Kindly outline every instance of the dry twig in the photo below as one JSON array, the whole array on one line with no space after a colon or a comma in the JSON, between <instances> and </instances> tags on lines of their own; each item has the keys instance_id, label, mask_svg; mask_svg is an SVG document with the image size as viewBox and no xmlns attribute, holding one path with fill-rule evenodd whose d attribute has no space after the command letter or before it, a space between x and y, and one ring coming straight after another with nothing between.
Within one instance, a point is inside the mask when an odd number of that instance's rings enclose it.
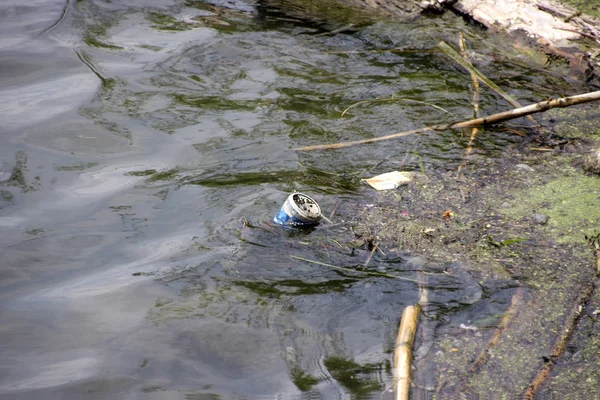
<instances>
[{"instance_id":1,"label":"dry twig","mask_svg":"<svg viewBox=\"0 0 600 400\"><path fill-rule=\"evenodd\" d=\"M573 96L547 100L523 107L499 113L484 117L443 125L432 126L369 139L347 142L302 147L294 149L296 151L307 151L333 149L338 149L363 144L378 142L430 131L441 131L449 129L464 128L474 127L492 124L509 120L548 110L554 108L563 108L578 104L600 100L600 91L597 91Z\"/></svg>"},{"instance_id":2,"label":"dry twig","mask_svg":"<svg viewBox=\"0 0 600 400\"><path fill-rule=\"evenodd\" d=\"M362 270L360 271L364 272L371 260L375 252L377 251L378 247L378 243L374 241L372 249L368 258L364 264Z\"/></svg>"}]
</instances>

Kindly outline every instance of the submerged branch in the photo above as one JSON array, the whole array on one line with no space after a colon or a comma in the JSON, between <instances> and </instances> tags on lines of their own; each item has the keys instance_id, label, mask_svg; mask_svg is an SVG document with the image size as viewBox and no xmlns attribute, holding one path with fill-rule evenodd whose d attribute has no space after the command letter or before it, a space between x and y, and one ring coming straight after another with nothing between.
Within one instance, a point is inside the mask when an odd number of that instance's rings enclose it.
<instances>
[{"instance_id":1,"label":"submerged branch","mask_svg":"<svg viewBox=\"0 0 600 400\"><path fill-rule=\"evenodd\" d=\"M524 289L520 286L514 294L510 305L500 322L485 348L471 366L471 372L478 372L484 364L488 361L491 351L498 343L502 334L510 324L523 305Z\"/></svg>"},{"instance_id":2,"label":"submerged branch","mask_svg":"<svg viewBox=\"0 0 600 400\"><path fill-rule=\"evenodd\" d=\"M523 400L531 400L535 399L537 393L548 377L557 361L562 355L569 341L571 336L577 325L579 319L586 305L590 299L594 291L594 283L588 283L582 288L574 305L565 323L564 329L561 330L562 334L558 337L548 361L545 364L540 370L538 374L526 391L523 396Z\"/></svg>"},{"instance_id":3,"label":"submerged branch","mask_svg":"<svg viewBox=\"0 0 600 400\"><path fill-rule=\"evenodd\" d=\"M297 256L290 256L291 258L311 263L324 266L335 269L352 273L364 274L374 276L393 278L413 282L419 284L423 284L420 280L403 277L396 275L379 272L375 272L367 271L364 272L356 270L350 268L342 267L322 262L308 259L303 257Z\"/></svg>"}]
</instances>

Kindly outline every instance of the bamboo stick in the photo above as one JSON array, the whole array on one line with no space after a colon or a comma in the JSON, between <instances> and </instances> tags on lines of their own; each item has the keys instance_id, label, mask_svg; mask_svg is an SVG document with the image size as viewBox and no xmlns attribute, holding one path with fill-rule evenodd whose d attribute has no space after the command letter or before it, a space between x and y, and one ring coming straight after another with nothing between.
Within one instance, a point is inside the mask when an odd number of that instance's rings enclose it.
<instances>
[{"instance_id":1,"label":"bamboo stick","mask_svg":"<svg viewBox=\"0 0 600 400\"><path fill-rule=\"evenodd\" d=\"M396 346L394 354L394 381L396 388L396 400L409 400L410 392L412 381L412 347L414 343L420 310L420 305L416 304L411 306L407 306L404 310L402 316L399 330L396 341Z\"/></svg>"},{"instance_id":2,"label":"bamboo stick","mask_svg":"<svg viewBox=\"0 0 600 400\"><path fill-rule=\"evenodd\" d=\"M390 135L368 139L355 141L302 147L293 149L296 151L310 151L317 150L338 149L358 145L383 141L429 131L441 131L449 129L476 127L505 121L548 110L554 108L563 108L578 104L600 100L600 91L597 91L573 96L547 100L523 107L483 117L450 124L433 126L397 133Z\"/></svg>"}]
</instances>

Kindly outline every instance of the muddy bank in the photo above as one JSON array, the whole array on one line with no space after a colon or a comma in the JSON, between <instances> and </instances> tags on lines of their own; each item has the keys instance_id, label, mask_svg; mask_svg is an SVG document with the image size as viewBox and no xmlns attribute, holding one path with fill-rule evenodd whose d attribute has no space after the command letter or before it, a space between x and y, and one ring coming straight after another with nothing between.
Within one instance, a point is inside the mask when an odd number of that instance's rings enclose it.
<instances>
[{"instance_id":1,"label":"muddy bank","mask_svg":"<svg viewBox=\"0 0 600 400\"><path fill-rule=\"evenodd\" d=\"M598 136L598 129L575 123L580 111L591 118L600 114L593 105L582 110L552 111L543 117L545 125L555 117L563 121L551 131L525 137L520 144L507 146L501 157L495 160L477 158L469 160L468 167L458 174L455 168L433 169L409 160L405 168L421 171L413 183L392 191L372 192L363 202L342 208L342 217L351 220L356 237L364 242L364 256L368 251L368 243L378 243L384 254L404 253L414 268L429 271L432 266L481 288L481 297L472 301L462 301L460 309L452 316L443 316L425 304L415 347L415 390L445 396L467 395L471 398L487 398L490 394L522 396L544 366L549 364L554 368L539 392L541 397L584 398L600 389L597 349L600 328L597 323L600 295L595 291L588 303L578 303L581 292L596 282L596 259L587 239L600 233L600 179L581 168L582 156ZM564 337L574 307L580 307L583 313L569 339ZM485 302L497 302L497 316L483 318L477 314ZM559 358L553 353L561 339L565 348ZM506 293L504 300L497 300L498 293Z\"/></svg>"}]
</instances>

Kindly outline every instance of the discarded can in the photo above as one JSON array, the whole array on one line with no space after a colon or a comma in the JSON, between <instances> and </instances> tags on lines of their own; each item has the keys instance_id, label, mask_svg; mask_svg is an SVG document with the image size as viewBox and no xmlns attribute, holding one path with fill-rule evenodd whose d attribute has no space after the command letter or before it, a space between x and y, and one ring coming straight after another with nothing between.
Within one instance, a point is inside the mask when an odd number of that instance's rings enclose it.
<instances>
[{"instance_id":1,"label":"discarded can","mask_svg":"<svg viewBox=\"0 0 600 400\"><path fill-rule=\"evenodd\" d=\"M316 201L310 197L302 193L292 193L287 199L277 214L274 218L274 222L281 225L297 227L317 225L322 217L320 208Z\"/></svg>"}]
</instances>

